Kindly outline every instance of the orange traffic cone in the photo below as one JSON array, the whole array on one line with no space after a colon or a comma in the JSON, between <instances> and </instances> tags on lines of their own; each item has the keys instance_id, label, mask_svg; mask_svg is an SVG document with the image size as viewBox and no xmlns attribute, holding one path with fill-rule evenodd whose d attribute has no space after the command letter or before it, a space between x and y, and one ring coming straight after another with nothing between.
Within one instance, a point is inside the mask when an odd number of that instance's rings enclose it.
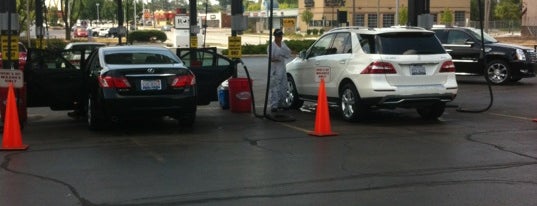
<instances>
[{"instance_id":1,"label":"orange traffic cone","mask_svg":"<svg viewBox=\"0 0 537 206\"><path fill-rule=\"evenodd\" d=\"M314 131L307 133L310 135L323 137L324 136L333 136L338 134L333 132L332 133L331 128L330 119L328 109L327 98L325 88L325 84L324 79L321 79L320 85L319 88L317 104L316 111L316 115Z\"/></svg>"},{"instance_id":2,"label":"orange traffic cone","mask_svg":"<svg viewBox=\"0 0 537 206\"><path fill-rule=\"evenodd\" d=\"M4 121L4 127L2 145L0 148L0 150L26 150L29 146L22 143L22 139L19 120L17 107L14 93L13 84L10 82L8 90L7 103Z\"/></svg>"}]
</instances>

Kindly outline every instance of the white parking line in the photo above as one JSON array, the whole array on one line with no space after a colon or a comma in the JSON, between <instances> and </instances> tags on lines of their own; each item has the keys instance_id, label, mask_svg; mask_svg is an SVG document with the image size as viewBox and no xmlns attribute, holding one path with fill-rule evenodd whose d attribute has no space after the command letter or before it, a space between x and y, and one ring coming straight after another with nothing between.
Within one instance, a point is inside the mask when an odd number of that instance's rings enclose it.
<instances>
[{"instance_id":1,"label":"white parking line","mask_svg":"<svg viewBox=\"0 0 537 206\"><path fill-rule=\"evenodd\" d=\"M523 117L519 116L509 115L497 113L490 112L489 114L497 116L499 116L513 118L517 119L526 120L532 121L533 119L534 118Z\"/></svg>"}]
</instances>

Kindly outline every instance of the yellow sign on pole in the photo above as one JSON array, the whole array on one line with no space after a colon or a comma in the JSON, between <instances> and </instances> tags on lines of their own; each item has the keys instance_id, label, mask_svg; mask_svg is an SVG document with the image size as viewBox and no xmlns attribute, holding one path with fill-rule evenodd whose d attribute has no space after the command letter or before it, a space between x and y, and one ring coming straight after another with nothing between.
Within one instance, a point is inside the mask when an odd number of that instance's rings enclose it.
<instances>
[{"instance_id":1,"label":"yellow sign on pole","mask_svg":"<svg viewBox=\"0 0 537 206\"><path fill-rule=\"evenodd\" d=\"M190 36L190 48L197 48L198 46L198 40L197 36Z\"/></svg>"},{"instance_id":2,"label":"yellow sign on pole","mask_svg":"<svg viewBox=\"0 0 537 206\"><path fill-rule=\"evenodd\" d=\"M295 28L295 23L296 19L292 18L284 18L283 20L283 24L284 28Z\"/></svg>"},{"instance_id":3,"label":"yellow sign on pole","mask_svg":"<svg viewBox=\"0 0 537 206\"><path fill-rule=\"evenodd\" d=\"M228 39L228 57L233 59L234 58L241 58L242 54L242 50L241 37L239 36L229 36Z\"/></svg>"},{"instance_id":4,"label":"yellow sign on pole","mask_svg":"<svg viewBox=\"0 0 537 206\"><path fill-rule=\"evenodd\" d=\"M2 35L1 38L1 43L2 59L6 60L9 59L9 55L11 56L11 60L18 60L19 58L18 51L18 47L19 37L17 36L11 36L11 45L9 45L8 40L8 36L6 35ZM10 55L8 52L9 50L9 46L11 46L11 51Z\"/></svg>"},{"instance_id":5,"label":"yellow sign on pole","mask_svg":"<svg viewBox=\"0 0 537 206\"><path fill-rule=\"evenodd\" d=\"M47 46L46 39L37 39L35 42L35 47L39 49L45 49Z\"/></svg>"}]
</instances>

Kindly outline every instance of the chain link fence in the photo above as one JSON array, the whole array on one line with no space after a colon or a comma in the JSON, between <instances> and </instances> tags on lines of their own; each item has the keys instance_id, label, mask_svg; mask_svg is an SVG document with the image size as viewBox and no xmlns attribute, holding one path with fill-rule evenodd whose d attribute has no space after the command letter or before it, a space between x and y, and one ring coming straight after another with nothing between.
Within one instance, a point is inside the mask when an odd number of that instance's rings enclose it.
<instances>
[{"instance_id":1,"label":"chain link fence","mask_svg":"<svg viewBox=\"0 0 537 206\"><path fill-rule=\"evenodd\" d=\"M520 20L510 20L506 21L489 21L488 24L485 24L485 28L488 28L484 31L493 36L518 35L537 38L537 26L522 26ZM479 21L469 21L467 22L455 22L455 26L464 26L468 27L481 28Z\"/></svg>"}]
</instances>

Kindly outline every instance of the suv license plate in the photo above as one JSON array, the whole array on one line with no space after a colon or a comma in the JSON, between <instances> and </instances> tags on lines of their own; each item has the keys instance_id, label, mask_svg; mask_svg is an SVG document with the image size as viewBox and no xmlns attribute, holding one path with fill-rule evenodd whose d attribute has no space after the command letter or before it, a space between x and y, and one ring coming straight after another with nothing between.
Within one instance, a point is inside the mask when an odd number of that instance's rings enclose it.
<instances>
[{"instance_id":1,"label":"suv license plate","mask_svg":"<svg viewBox=\"0 0 537 206\"><path fill-rule=\"evenodd\" d=\"M411 75L424 75L426 74L425 67L422 65L410 65Z\"/></svg>"},{"instance_id":2,"label":"suv license plate","mask_svg":"<svg viewBox=\"0 0 537 206\"><path fill-rule=\"evenodd\" d=\"M159 79L155 80L141 80L141 90L160 90L162 89L161 80Z\"/></svg>"}]
</instances>

